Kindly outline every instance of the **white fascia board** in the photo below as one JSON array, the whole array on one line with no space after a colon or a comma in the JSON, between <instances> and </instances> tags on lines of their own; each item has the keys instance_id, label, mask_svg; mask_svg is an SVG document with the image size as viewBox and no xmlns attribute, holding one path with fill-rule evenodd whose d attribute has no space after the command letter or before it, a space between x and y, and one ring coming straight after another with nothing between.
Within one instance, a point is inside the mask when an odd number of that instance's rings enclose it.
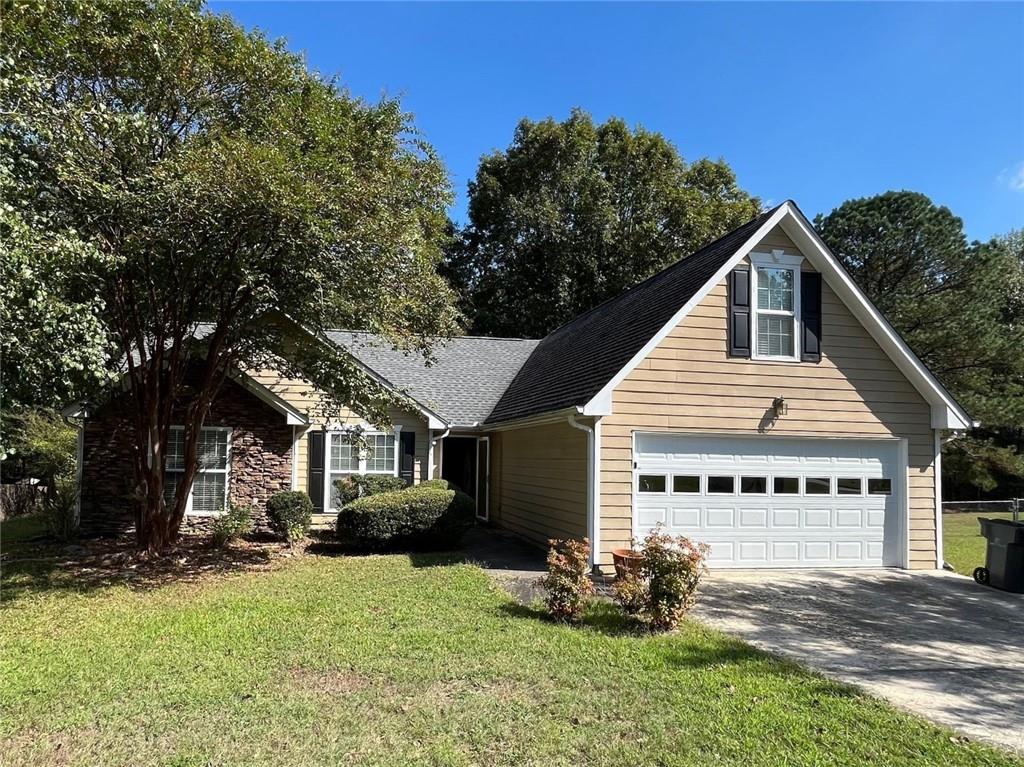
<instances>
[{"instance_id":1,"label":"white fascia board","mask_svg":"<svg viewBox=\"0 0 1024 767\"><path fill-rule=\"evenodd\" d=\"M890 324L856 284L845 269L836 259L801 212L789 203L786 203L789 214L781 223L783 229L805 255L810 263L821 273L829 285L893 362L931 406L931 428L952 429L970 428L976 424L913 352Z\"/></svg>"},{"instance_id":2,"label":"white fascia board","mask_svg":"<svg viewBox=\"0 0 1024 767\"><path fill-rule=\"evenodd\" d=\"M588 415L610 415L612 411L612 392L667 336L729 273L786 215L789 204L787 202L779 208L736 252L671 318L630 360L608 383L583 406L583 414Z\"/></svg>"},{"instance_id":3,"label":"white fascia board","mask_svg":"<svg viewBox=\"0 0 1024 767\"><path fill-rule=\"evenodd\" d=\"M589 415L609 415L612 409L612 392L664 339L757 245L774 228L780 225L801 251L806 259L814 266L897 367L931 405L931 428L963 429L977 426L927 369L857 286L821 240L803 215L792 202L786 201L686 303L583 408L583 413Z\"/></svg>"},{"instance_id":4,"label":"white fascia board","mask_svg":"<svg viewBox=\"0 0 1024 767\"><path fill-rule=\"evenodd\" d=\"M228 373L230 378L281 414L285 415L287 424L292 425L308 425L308 418L297 409L276 394L268 388L247 374L241 371L232 370Z\"/></svg>"}]
</instances>

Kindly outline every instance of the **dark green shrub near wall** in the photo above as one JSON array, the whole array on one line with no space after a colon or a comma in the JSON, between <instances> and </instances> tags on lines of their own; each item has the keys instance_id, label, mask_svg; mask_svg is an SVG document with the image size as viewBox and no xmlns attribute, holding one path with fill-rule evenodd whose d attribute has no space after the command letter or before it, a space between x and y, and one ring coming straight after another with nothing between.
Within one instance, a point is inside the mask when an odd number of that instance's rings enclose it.
<instances>
[{"instance_id":1,"label":"dark green shrub near wall","mask_svg":"<svg viewBox=\"0 0 1024 767\"><path fill-rule=\"evenodd\" d=\"M369 549L378 550L401 548L434 548L455 546L474 521L475 503L467 494L433 485L417 485L400 490L361 498L342 508L338 515L337 528L339 540Z\"/></svg>"},{"instance_id":2,"label":"dark green shrub near wall","mask_svg":"<svg viewBox=\"0 0 1024 767\"><path fill-rule=\"evenodd\" d=\"M361 497L365 497L403 489L407 486L402 478L396 476L383 474L353 474L338 480L334 483L342 507Z\"/></svg>"},{"instance_id":3,"label":"dark green shrub near wall","mask_svg":"<svg viewBox=\"0 0 1024 767\"><path fill-rule=\"evenodd\" d=\"M310 528L313 511L313 505L308 495L301 491L284 491L276 494L267 501L267 512L271 528L290 543L305 537Z\"/></svg>"}]
</instances>

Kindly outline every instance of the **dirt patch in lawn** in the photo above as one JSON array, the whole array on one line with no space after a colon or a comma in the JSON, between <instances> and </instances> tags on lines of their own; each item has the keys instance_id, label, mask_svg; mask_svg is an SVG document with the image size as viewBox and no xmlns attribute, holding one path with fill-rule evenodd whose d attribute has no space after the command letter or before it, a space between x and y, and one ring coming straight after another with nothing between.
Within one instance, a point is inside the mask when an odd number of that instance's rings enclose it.
<instances>
[{"instance_id":1,"label":"dirt patch in lawn","mask_svg":"<svg viewBox=\"0 0 1024 767\"><path fill-rule=\"evenodd\" d=\"M288 685L295 689L331 695L349 694L373 687L380 687L391 686L386 683L378 685L371 677L354 671L342 670L332 670L324 671L301 668L293 668L288 673Z\"/></svg>"}]
</instances>

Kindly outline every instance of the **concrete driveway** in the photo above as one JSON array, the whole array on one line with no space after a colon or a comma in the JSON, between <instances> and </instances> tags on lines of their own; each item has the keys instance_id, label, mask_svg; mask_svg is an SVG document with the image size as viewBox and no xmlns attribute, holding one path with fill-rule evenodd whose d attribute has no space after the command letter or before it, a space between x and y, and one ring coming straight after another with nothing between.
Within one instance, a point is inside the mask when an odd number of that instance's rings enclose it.
<instances>
[{"instance_id":1,"label":"concrete driveway","mask_svg":"<svg viewBox=\"0 0 1024 767\"><path fill-rule=\"evenodd\" d=\"M714 572L706 582L694 616L717 628L738 636L767 651L796 660L831 677L853 683L901 707L970 736L1024 753L1024 595L1010 594L979 586L965 577L942 572L915 573L893 570L827 571L722 571Z\"/></svg>"}]
</instances>

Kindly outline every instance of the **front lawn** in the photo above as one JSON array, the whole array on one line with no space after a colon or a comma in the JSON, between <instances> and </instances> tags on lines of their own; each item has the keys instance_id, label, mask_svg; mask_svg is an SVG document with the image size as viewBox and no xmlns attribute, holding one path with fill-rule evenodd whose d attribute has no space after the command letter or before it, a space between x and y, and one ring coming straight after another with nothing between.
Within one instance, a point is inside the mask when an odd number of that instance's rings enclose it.
<instances>
[{"instance_id":1,"label":"front lawn","mask_svg":"<svg viewBox=\"0 0 1024 767\"><path fill-rule=\"evenodd\" d=\"M980 533L979 517L1007 519L1012 519L1012 512L986 512L977 514L971 513L953 513L943 514L943 558L959 573L971 575L974 569L985 564L986 541Z\"/></svg>"},{"instance_id":2,"label":"front lawn","mask_svg":"<svg viewBox=\"0 0 1024 767\"><path fill-rule=\"evenodd\" d=\"M71 577L40 554L5 545L3 617L0 626L0 752L4 765L257 765L261 764L708 765L1007 765L1019 762L760 652L692 623L673 636L635 636L608 606L595 606L579 629L550 624L497 589L480 569L452 558L392 556L359 557L305 556L277 559L261 572L246 571L146 589Z\"/></svg>"}]
</instances>

